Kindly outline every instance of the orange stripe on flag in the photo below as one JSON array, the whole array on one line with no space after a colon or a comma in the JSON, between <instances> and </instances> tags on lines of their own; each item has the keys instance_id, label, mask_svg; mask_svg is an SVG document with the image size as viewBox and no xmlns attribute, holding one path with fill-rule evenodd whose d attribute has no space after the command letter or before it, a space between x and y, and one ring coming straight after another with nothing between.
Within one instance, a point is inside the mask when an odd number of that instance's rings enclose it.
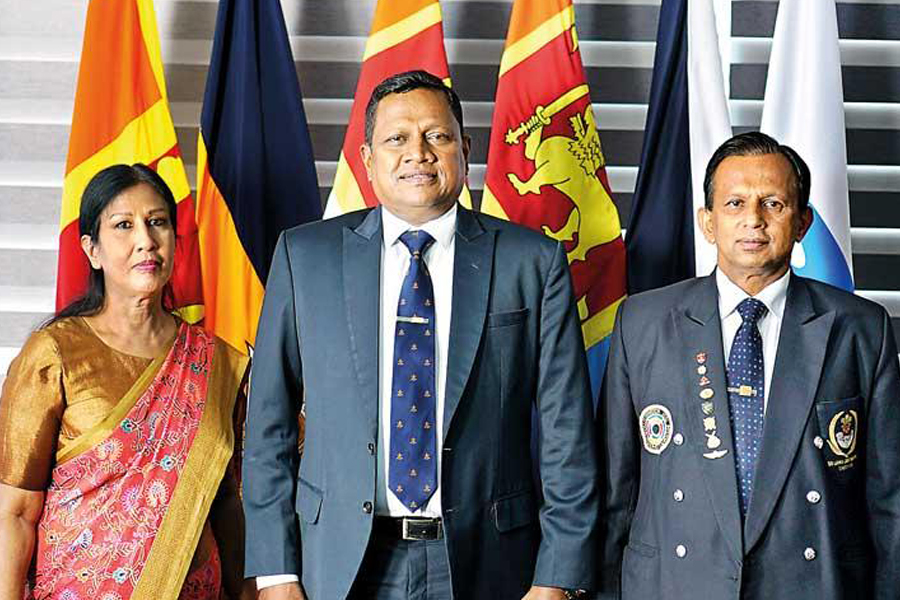
<instances>
[{"instance_id":1,"label":"orange stripe on flag","mask_svg":"<svg viewBox=\"0 0 900 600\"><path fill-rule=\"evenodd\" d=\"M377 3L375 13L373 19L370 35L393 25L409 17L430 5L438 5L438 0L393 0L388 2L382 1Z\"/></svg>"},{"instance_id":2,"label":"orange stripe on flag","mask_svg":"<svg viewBox=\"0 0 900 600\"><path fill-rule=\"evenodd\" d=\"M529 2L514 2L505 47L509 47L526 36L549 19L557 15L562 11L572 5L572 0L538 0Z\"/></svg>"},{"instance_id":3,"label":"orange stripe on flag","mask_svg":"<svg viewBox=\"0 0 900 600\"><path fill-rule=\"evenodd\" d=\"M197 222L199 229L201 271L203 275L203 293L205 300L205 326L219 337L241 352L248 353L248 347L254 344L258 320L265 291L243 247L227 204L208 170L206 147L201 133L198 137L198 165L201 170L198 177L197 199Z\"/></svg>"},{"instance_id":4,"label":"orange stripe on flag","mask_svg":"<svg viewBox=\"0 0 900 600\"><path fill-rule=\"evenodd\" d=\"M77 119L73 119L70 137L66 174L115 139L126 125L154 105L161 97L143 38L139 12L134 0L117 0L112 3L94 0L89 5L75 101Z\"/></svg>"}]
</instances>

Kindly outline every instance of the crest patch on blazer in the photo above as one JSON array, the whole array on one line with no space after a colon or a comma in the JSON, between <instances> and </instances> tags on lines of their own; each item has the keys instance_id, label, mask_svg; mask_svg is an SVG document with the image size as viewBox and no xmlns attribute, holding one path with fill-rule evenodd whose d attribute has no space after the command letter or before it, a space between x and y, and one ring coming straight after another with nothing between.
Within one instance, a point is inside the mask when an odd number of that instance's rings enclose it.
<instances>
[{"instance_id":1,"label":"crest patch on blazer","mask_svg":"<svg viewBox=\"0 0 900 600\"><path fill-rule=\"evenodd\" d=\"M667 448L672 439L673 433L673 423L671 414L668 408L660 404L650 404L642 410L639 417L640 433L645 450L652 454L659 455Z\"/></svg>"},{"instance_id":2,"label":"crest patch on blazer","mask_svg":"<svg viewBox=\"0 0 900 600\"><path fill-rule=\"evenodd\" d=\"M828 461L828 467L837 467L840 471L848 468L856 458L855 452L858 439L859 427L858 413L854 410L843 410L838 412L832 417L828 429L828 446L837 459Z\"/></svg>"}]
</instances>

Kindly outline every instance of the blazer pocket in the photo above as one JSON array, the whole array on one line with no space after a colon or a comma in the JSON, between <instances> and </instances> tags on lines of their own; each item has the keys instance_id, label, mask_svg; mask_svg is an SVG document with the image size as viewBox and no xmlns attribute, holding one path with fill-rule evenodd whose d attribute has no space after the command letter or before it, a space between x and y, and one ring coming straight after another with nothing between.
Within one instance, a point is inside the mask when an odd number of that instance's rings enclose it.
<instances>
[{"instance_id":1,"label":"blazer pocket","mask_svg":"<svg viewBox=\"0 0 900 600\"><path fill-rule=\"evenodd\" d=\"M533 523L537 517L537 508L534 495L531 491L526 491L495 501L492 507L495 524L499 532L507 532Z\"/></svg>"},{"instance_id":2,"label":"blazer pocket","mask_svg":"<svg viewBox=\"0 0 900 600\"><path fill-rule=\"evenodd\" d=\"M627 544L627 550L641 556L648 558L653 558L657 556L659 550L655 547L635 540L630 540Z\"/></svg>"},{"instance_id":3,"label":"blazer pocket","mask_svg":"<svg viewBox=\"0 0 900 600\"><path fill-rule=\"evenodd\" d=\"M864 442L865 430L864 400L860 396L830 401L815 403L820 436L824 442L822 453L827 472L838 482L847 483L853 479L857 469L859 453L865 446Z\"/></svg>"},{"instance_id":4,"label":"blazer pocket","mask_svg":"<svg viewBox=\"0 0 900 600\"><path fill-rule=\"evenodd\" d=\"M509 311L489 313L487 317L487 327L499 327L517 324L525 321L529 313L529 308L525 308Z\"/></svg>"},{"instance_id":5,"label":"blazer pocket","mask_svg":"<svg viewBox=\"0 0 900 600\"><path fill-rule=\"evenodd\" d=\"M299 477L296 494L296 511L304 522L314 524L318 521L323 497L323 492L319 489L303 479Z\"/></svg>"}]
</instances>

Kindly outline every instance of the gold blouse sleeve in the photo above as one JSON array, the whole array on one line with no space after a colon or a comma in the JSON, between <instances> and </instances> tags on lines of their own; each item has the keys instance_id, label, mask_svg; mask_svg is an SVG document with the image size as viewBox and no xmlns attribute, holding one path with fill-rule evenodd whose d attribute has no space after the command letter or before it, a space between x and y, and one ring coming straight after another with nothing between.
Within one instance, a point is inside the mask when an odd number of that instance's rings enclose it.
<instances>
[{"instance_id":1,"label":"gold blouse sleeve","mask_svg":"<svg viewBox=\"0 0 900 600\"><path fill-rule=\"evenodd\" d=\"M23 489L44 490L48 485L53 464L65 400L62 379L62 365L59 350L55 340L45 329L32 334L19 354L11 364L0 397L0 482Z\"/></svg>"}]
</instances>

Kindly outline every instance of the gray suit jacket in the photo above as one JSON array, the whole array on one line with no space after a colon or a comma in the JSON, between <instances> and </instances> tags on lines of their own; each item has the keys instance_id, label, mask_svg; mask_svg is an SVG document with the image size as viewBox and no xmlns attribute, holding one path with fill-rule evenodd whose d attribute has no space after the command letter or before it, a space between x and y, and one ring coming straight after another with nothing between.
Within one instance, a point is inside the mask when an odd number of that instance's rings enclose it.
<instances>
[{"instance_id":1,"label":"gray suit jacket","mask_svg":"<svg viewBox=\"0 0 900 600\"><path fill-rule=\"evenodd\" d=\"M457 222L450 343L445 402L441 492L454 595L459 598L519 598L532 583L564 587L593 587L598 504L593 416L580 325L573 299L565 253L561 246L528 229L459 208ZM377 468L379 271L382 240L380 208L303 226L286 232L278 243L269 278L254 356L244 459L244 501L247 523L246 576L298 572L311 600L346 597L361 563L371 533ZM534 489L530 454L532 407L540 415L542 494ZM297 415L302 397L306 404L306 435L303 462L297 462Z\"/></svg>"},{"instance_id":2,"label":"gray suit jacket","mask_svg":"<svg viewBox=\"0 0 900 600\"><path fill-rule=\"evenodd\" d=\"M894 599L900 594L900 380L896 348L886 312L878 305L832 287L796 276L791 277L776 357L752 499L743 524L739 508L715 277L687 281L630 298L618 313L601 403L600 431L603 509L608 521L604 537L602 566L603 598L727 599ZM638 415L649 404L664 404L672 413L673 433L683 437L657 455L645 450L638 432ZM711 381L718 435L728 453L720 458L709 458L699 381L697 354L706 353L707 376ZM849 414L843 438L839 428Z\"/></svg>"}]
</instances>

